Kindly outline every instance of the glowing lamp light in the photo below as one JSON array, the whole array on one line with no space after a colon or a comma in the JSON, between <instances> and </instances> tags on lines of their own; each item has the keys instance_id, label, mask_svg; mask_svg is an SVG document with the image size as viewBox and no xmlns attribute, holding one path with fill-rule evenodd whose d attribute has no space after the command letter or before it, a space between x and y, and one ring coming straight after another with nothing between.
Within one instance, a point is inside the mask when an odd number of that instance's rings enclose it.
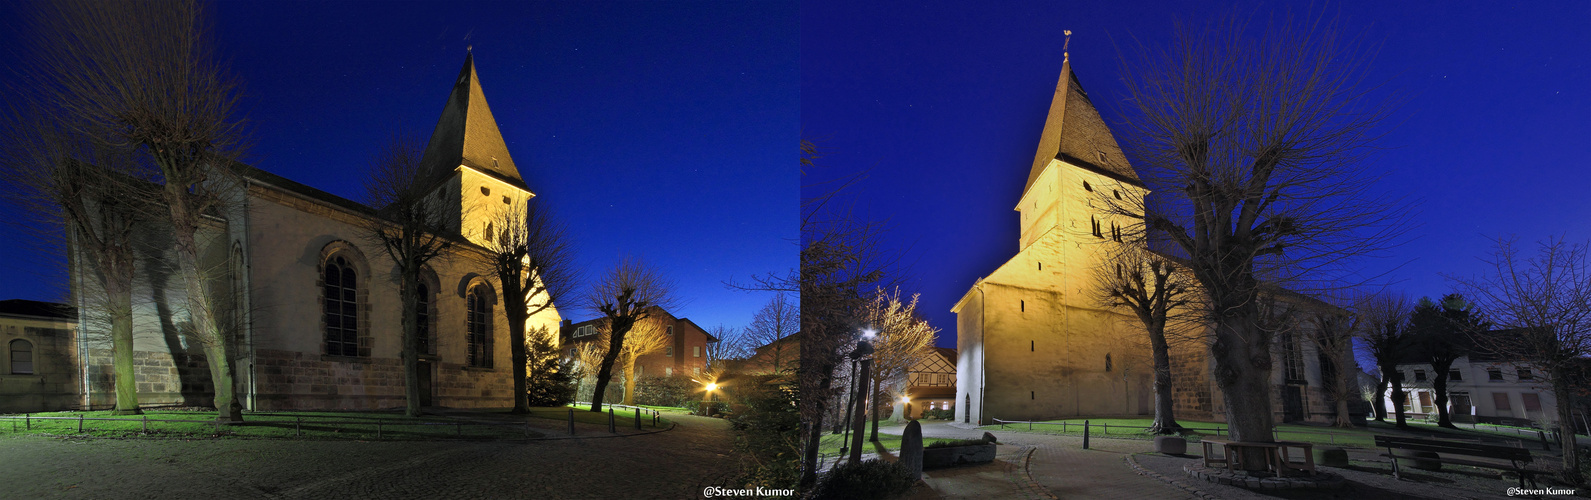
<instances>
[{"instance_id":1,"label":"glowing lamp light","mask_svg":"<svg viewBox=\"0 0 1591 500\"><path fill-rule=\"evenodd\" d=\"M705 386L707 391L712 391L717 389L718 385L715 383L709 383Z\"/></svg>"},{"instance_id":2,"label":"glowing lamp light","mask_svg":"<svg viewBox=\"0 0 1591 500\"><path fill-rule=\"evenodd\" d=\"M871 339L875 337L877 333L877 331L871 328L863 329L862 334L863 338L867 339Z\"/></svg>"},{"instance_id":3,"label":"glowing lamp light","mask_svg":"<svg viewBox=\"0 0 1591 500\"><path fill-rule=\"evenodd\" d=\"M909 396L903 396L900 401L904 404L909 404L910 400Z\"/></svg>"}]
</instances>

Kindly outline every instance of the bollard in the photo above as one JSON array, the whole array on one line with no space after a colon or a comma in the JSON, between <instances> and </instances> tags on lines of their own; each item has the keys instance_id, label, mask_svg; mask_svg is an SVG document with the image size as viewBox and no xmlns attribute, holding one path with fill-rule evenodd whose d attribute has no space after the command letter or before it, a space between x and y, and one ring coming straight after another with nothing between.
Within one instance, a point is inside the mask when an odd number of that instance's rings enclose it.
<instances>
[{"instance_id":1,"label":"bollard","mask_svg":"<svg viewBox=\"0 0 1591 500\"><path fill-rule=\"evenodd\" d=\"M220 433L220 421L219 416L216 421L214 423L214 429L216 434L219 435Z\"/></svg>"},{"instance_id":2,"label":"bollard","mask_svg":"<svg viewBox=\"0 0 1591 500\"><path fill-rule=\"evenodd\" d=\"M377 432L377 436L378 440L383 438L383 433L382 424L378 422L379 423L376 423Z\"/></svg>"},{"instance_id":3,"label":"bollard","mask_svg":"<svg viewBox=\"0 0 1591 500\"><path fill-rule=\"evenodd\" d=\"M635 408L635 415L633 423L636 430L641 430L642 428L640 417L640 408Z\"/></svg>"},{"instance_id":4,"label":"bollard","mask_svg":"<svg viewBox=\"0 0 1591 500\"><path fill-rule=\"evenodd\" d=\"M79 422L77 431L78 433L82 433L83 432L83 428L84 416L80 414L79 417ZM1545 439L1543 436L1543 440L1545 441Z\"/></svg>"},{"instance_id":5,"label":"bollard","mask_svg":"<svg viewBox=\"0 0 1591 500\"><path fill-rule=\"evenodd\" d=\"M301 417L295 417L295 437L301 437Z\"/></svg>"},{"instance_id":6,"label":"bollard","mask_svg":"<svg viewBox=\"0 0 1591 500\"><path fill-rule=\"evenodd\" d=\"M31 414L29 414L25 413L25 418L26 428L31 431Z\"/></svg>"},{"instance_id":7,"label":"bollard","mask_svg":"<svg viewBox=\"0 0 1591 500\"><path fill-rule=\"evenodd\" d=\"M1085 420L1084 424L1083 441L1083 449L1089 449L1089 436L1090 424L1089 420Z\"/></svg>"},{"instance_id":8,"label":"bollard","mask_svg":"<svg viewBox=\"0 0 1591 500\"><path fill-rule=\"evenodd\" d=\"M570 407L569 412L569 418L568 422L569 426L569 431L570 435L575 435L575 428L574 409Z\"/></svg>"},{"instance_id":9,"label":"bollard","mask_svg":"<svg viewBox=\"0 0 1591 500\"><path fill-rule=\"evenodd\" d=\"M1028 431L1032 431L1032 427L1033 423L1032 421L1029 421L1027 422L1028 426Z\"/></svg>"},{"instance_id":10,"label":"bollard","mask_svg":"<svg viewBox=\"0 0 1591 500\"><path fill-rule=\"evenodd\" d=\"M527 439L531 439L531 428L529 420L527 418L525 428L525 434Z\"/></svg>"},{"instance_id":11,"label":"bollard","mask_svg":"<svg viewBox=\"0 0 1591 500\"><path fill-rule=\"evenodd\" d=\"M614 416L614 412L612 406L609 406L608 412L609 420L608 425L610 433L616 433L615 423Z\"/></svg>"},{"instance_id":12,"label":"bollard","mask_svg":"<svg viewBox=\"0 0 1591 500\"><path fill-rule=\"evenodd\" d=\"M1108 422L1102 424L1103 426L1103 434L1108 436L1109 432L1108 433L1109 426Z\"/></svg>"},{"instance_id":13,"label":"bollard","mask_svg":"<svg viewBox=\"0 0 1591 500\"><path fill-rule=\"evenodd\" d=\"M142 432L146 434L147 434L148 430L148 419L147 414L143 415Z\"/></svg>"}]
</instances>

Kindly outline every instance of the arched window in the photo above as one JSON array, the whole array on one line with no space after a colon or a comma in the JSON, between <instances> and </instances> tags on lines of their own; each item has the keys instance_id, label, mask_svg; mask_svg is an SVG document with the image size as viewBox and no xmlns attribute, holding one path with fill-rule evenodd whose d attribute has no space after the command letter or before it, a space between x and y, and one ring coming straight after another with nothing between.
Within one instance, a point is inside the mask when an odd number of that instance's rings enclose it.
<instances>
[{"instance_id":1,"label":"arched window","mask_svg":"<svg viewBox=\"0 0 1591 500\"><path fill-rule=\"evenodd\" d=\"M33 347L31 343L25 340L18 339L10 342L9 344L11 367L10 373L15 374L31 374L35 373L33 359Z\"/></svg>"},{"instance_id":2,"label":"arched window","mask_svg":"<svg viewBox=\"0 0 1591 500\"><path fill-rule=\"evenodd\" d=\"M323 278L323 306L327 354L335 356L358 356L358 278L353 266L343 255L335 255L326 263Z\"/></svg>"},{"instance_id":3,"label":"arched window","mask_svg":"<svg viewBox=\"0 0 1591 500\"><path fill-rule=\"evenodd\" d=\"M488 322L491 315L490 291L482 286L475 286L470 288L466 298L467 302L466 327L467 355L467 366L490 368L492 366L490 341L491 337Z\"/></svg>"}]
</instances>

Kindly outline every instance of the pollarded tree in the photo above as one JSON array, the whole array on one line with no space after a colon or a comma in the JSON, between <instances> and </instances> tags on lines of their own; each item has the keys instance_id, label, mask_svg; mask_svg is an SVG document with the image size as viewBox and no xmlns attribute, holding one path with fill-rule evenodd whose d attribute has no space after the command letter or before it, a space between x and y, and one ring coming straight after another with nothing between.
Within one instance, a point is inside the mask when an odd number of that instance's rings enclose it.
<instances>
[{"instance_id":1,"label":"pollarded tree","mask_svg":"<svg viewBox=\"0 0 1591 500\"><path fill-rule=\"evenodd\" d=\"M418 366L422 343L419 320L419 307L422 270L453 244L444 236L449 230L447 219L430 192L421 164L423 150L418 140L410 136L395 135L371 159L365 185L368 206L377 207L377 217L369 219L364 229L365 238L379 244L394 262L398 270L401 311L401 339L400 356L404 371L406 407L405 414L411 417L420 417L420 382ZM524 384L522 376L516 386Z\"/></svg>"},{"instance_id":2,"label":"pollarded tree","mask_svg":"<svg viewBox=\"0 0 1591 500\"><path fill-rule=\"evenodd\" d=\"M38 96L27 89L16 91L3 129L4 153L0 155L0 177L5 178L6 197L36 219L37 240L63 244L88 271L78 277L95 284L94 291L78 290L84 330L97 329L100 324L108 325L114 374L115 414L141 414L137 394L133 344L132 303L136 256L134 235L140 225L156 218L148 199L155 197L150 172L137 166L129 148L106 145L99 137L73 132L58 121L73 119L69 112L46 112L34 101Z\"/></svg>"},{"instance_id":3,"label":"pollarded tree","mask_svg":"<svg viewBox=\"0 0 1591 500\"><path fill-rule=\"evenodd\" d=\"M1346 272L1342 260L1380 247L1399 233L1398 212L1365 195L1368 176L1355 167L1385 113L1363 84L1365 50L1336 38L1340 28L1327 22L1296 29L1294 22L1279 22L1258 33L1233 20L1198 31L1180 27L1170 47L1158 51L1139 45L1136 60L1121 64L1128 86L1126 142L1134 164L1157 200L1154 209L1134 199L1115 206L1114 214L1144 219L1147 232L1167 237L1203 289L1212 331L1211 353L1215 380L1225 396L1227 422L1236 440L1272 442L1271 384L1273 332L1263 326L1258 298L1263 284L1303 283L1295 280L1334 280L1333 271ZM1263 466L1258 453L1245 463Z\"/></svg>"},{"instance_id":4,"label":"pollarded tree","mask_svg":"<svg viewBox=\"0 0 1591 500\"><path fill-rule=\"evenodd\" d=\"M1432 387L1438 412L1438 426L1454 428L1447 405L1449 400L1448 387L1450 369L1456 360L1469 354L1473 339L1490 330L1490 324L1459 294L1449 294L1442 297L1439 303L1426 298L1421 299L1410 316L1409 329L1412 351L1431 365L1434 373Z\"/></svg>"},{"instance_id":5,"label":"pollarded tree","mask_svg":"<svg viewBox=\"0 0 1591 500\"><path fill-rule=\"evenodd\" d=\"M1516 335L1481 335L1476 338L1477 347L1509 359L1527 362L1543 372L1557 402L1557 421L1563 450L1578 450L1572 413L1573 401L1570 384L1591 351L1591 262L1587 245L1569 243L1560 238L1550 238L1538 244L1535 256L1523 256L1514 239L1496 239L1494 252L1486 260L1489 269L1482 275L1470 278L1452 278L1499 327L1518 330ZM1579 466L1579 454L1565 451L1560 473L1566 482L1579 485L1584 481Z\"/></svg>"},{"instance_id":6,"label":"pollarded tree","mask_svg":"<svg viewBox=\"0 0 1591 500\"><path fill-rule=\"evenodd\" d=\"M1400 428L1407 428L1406 416L1403 408L1407 395L1402 389L1402 377L1396 365L1408 355L1411 345L1409 337L1408 319L1412 309L1409 299L1404 295L1386 292L1366 294L1358 298L1354 306L1355 313L1359 316L1361 336L1366 351L1379 367L1381 375L1374 406L1380 410L1376 419L1384 421L1387 412L1384 408L1382 395L1390 387L1396 426Z\"/></svg>"},{"instance_id":7,"label":"pollarded tree","mask_svg":"<svg viewBox=\"0 0 1591 500\"><path fill-rule=\"evenodd\" d=\"M1094 272L1096 301L1107 307L1122 307L1132 312L1145 329L1151 349L1154 375L1155 418L1148 432L1162 434L1174 434L1181 428L1174 418L1170 348L1173 343L1193 341L1203 348L1202 324L1196 284L1189 273L1178 269L1172 260L1149 250L1145 245L1128 243L1110 248L1109 255Z\"/></svg>"},{"instance_id":8,"label":"pollarded tree","mask_svg":"<svg viewBox=\"0 0 1591 500\"><path fill-rule=\"evenodd\" d=\"M1309 313L1306 319L1312 326L1305 334L1311 343L1332 368L1330 380L1322 380L1326 394L1335 402L1335 414L1334 427L1352 428L1353 424L1349 414L1349 399L1359 395L1357 384L1350 384L1357 371L1352 369L1353 340L1357 337L1360 328L1358 316L1347 310L1332 306L1328 306ZM1328 370L1322 366L1322 375L1328 374Z\"/></svg>"},{"instance_id":9,"label":"pollarded tree","mask_svg":"<svg viewBox=\"0 0 1591 500\"><path fill-rule=\"evenodd\" d=\"M624 392L622 404L631 405L635 404L635 392L637 384L637 361L642 356L662 351L672 343L672 338L666 332L665 326L660 324L656 321L638 321L624 339L620 352L619 361L623 368L624 382Z\"/></svg>"},{"instance_id":10,"label":"pollarded tree","mask_svg":"<svg viewBox=\"0 0 1591 500\"><path fill-rule=\"evenodd\" d=\"M510 347L515 385L515 405L511 413L522 414L530 412L526 389L528 354L526 325L529 318L554 307L556 301L565 297L577 280L574 270L573 253L564 227L555 220L541 203L532 200L518 204L496 215L488 226L502 229L484 244L492 255L492 271L500 281L505 304L503 311L509 329Z\"/></svg>"},{"instance_id":11,"label":"pollarded tree","mask_svg":"<svg viewBox=\"0 0 1591 500\"><path fill-rule=\"evenodd\" d=\"M673 304L672 291L674 284L655 270L636 260L624 259L606 272L592 287L586 297L587 308L603 315L609 330L608 346L597 369L590 411L601 412L605 390L611 378L613 366L617 360L626 337L639 322L651 317L653 312L661 308L665 309Z\"/></svg>"},{"instance_id":12,"label":"pollarded tree","mask_svg":"<svg viewBox=\"0 0 1591 500\"><path fill-rule=\"evenodd\" d=\"M228 211L229 194L238 188L231 168L244 146L243 120L234 113L239 84L214 53L208 16L198 1L184 0L156 4L124 1L63 1L41 4L35 19L42 63L34 76L48 95L47 107L71 114L74 132L113 144L135 148L159 173L178 269L183 281L190 324L183 332L203 348L212 380L219 421L241 422L240 404L235 398L235 378L231 360L236 347L235 326L224 320L230 290L212 289L207 280L216 276L200 262L201 244L196 235L205 216Z\"/></svg>"},{"instance_id":13,"label":"pollarded tree","mask_svg":"<svg viewBox=\"0 0 1591 500\"><path fill-rule=\"evenodd\" d=\"M870 440L878 441L878 425L881 410L889 398L883 398L883 388L904 378L911 368L932 355L938 329L933 327L917 313L918 295L913 295L909 301L903 301L897 287L892 290L876 289L873 297L861 312L865 323L875 332L869 342L873 345L871 380L863 380L871 383L871 420Z\"/></svg>"}]
</instances>

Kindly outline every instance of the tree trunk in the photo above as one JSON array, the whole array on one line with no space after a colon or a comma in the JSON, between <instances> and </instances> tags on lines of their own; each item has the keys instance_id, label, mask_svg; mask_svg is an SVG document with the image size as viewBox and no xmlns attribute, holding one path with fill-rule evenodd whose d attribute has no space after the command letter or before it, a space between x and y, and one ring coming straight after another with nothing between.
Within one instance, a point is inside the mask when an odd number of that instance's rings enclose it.
<instances>
[{"instance_id":1,"label":"tree trunk","mask_svg":"<svg viewBox=\"0 0 1591 500\"><path fill-rule=\"evenodd\" d=\"M400 355L403 365L405 385L405 415L409 417L421 417L420 378L418 368L419 342L418 313L417 309L418 303L419 268L417 263L410 262L403 265L400 287L400 300L403 310L401 314L402 341Z\"/></svg>"},{"instance_id":2,"label":"tree trunk","mask_svg":"<svg viewBox=\"0 0 1591 500\"><path fill-rule=\"evenodd\" d=\"M1378 382L1376 387L1375 398L1372 404L1375 420L1385 422L1388 413L1385 403L1386 392L1388 387L1388 379L1384 371L1383 375Z\"/></svg>"},{"instance_id":3,"label":"tree trunk","mask_svg":"<svg viewBox=\"0 0 1591 500\"><path fill-rule=\"evenodd\" d=\"M1403 407L1407 396L1402 389L1401 380L1398 376L1398 372L1394 371L1389 371L1393 369L1383 368L1384 377L1391 380L1391 398L1393 405L1393 411L1396 417L1395 422L1396 427L1401 428L1407 428L1406 417Z\"/></svg>"},{"instance_id":4,"label":"tree trunk","mask_svg":"<svg viewBox=\"0 0 1591 500\"><path fill-rule=\"evenodd\" d=\"M1433 382L1433 391L1435 394L1435 402L1438 412L1438 425L1441 427L1452 428L1456 429L1452 422L1448 406L1449 398L1447 390L1447 384L1448 380L1447 367L1432 367L1436 369L1435 378Z\"/></svg>"},{"instance_id":5,"label":"tree trunk","mask_svg":"<svg viewBox=\"0 0 1591 500\"><path fill-rule=\"evenodd\" d=\"M1226 404L1226 420L1233 440L1251 442L1273 442L1274 417L1270 397L1271 362L1269 345L1270 335L1259 328L1257 320L1258 314L1253 305L1238 305L1227 310L1234 311L1222 316L1216 326L1216 339L1211 348L1212 355L1217 363L1216 378L1222 389ZM1250 470L1264 470L1267 466L1266 451L1260 448L1246 448L1241 462Z\"/></svg>"},{"instance_id":6,"label":"tree trunk","mask_svg":"<svg viewBox=\"0 0 1591 500\"><path fill-rule=\"evenodd\" d=\"M631 325L621 325L621 321L615 319L611 324L610 343L609 348L605 354L596 378L596 382L594 387L590 411L595 412L601 412L606 389L612 375L612 370L623 344L623 338L629 329Z\"/></svg>"},{"instance_id":7,"label":"tree trunk","mask_svg":"<svg viewBox=\"0 0 1591 500\"><path fill-rule=\"evenodd\" d=\"M806 441L802 456L801 473L798 485L802 490L808 490L816 483L818 452L821 444L822 428L824 414L823 407L827 405L822 401L814 403L817 409L811 416L803 415L801 421L802 431ZM816 384L818 389L817 394L808 397L822 397L828 394L831 384L830 377L824 377Z\"/></svg>"},{"instance_id":8,"label":"tree trunk","mask_svg":"<svg viewBox=\"0 0 1591 500\"><path fill-rule=\"evenodd\" d=\"M878 442L878 427L880 416L880 406L881 381L875 378L872 383L871 397L867 399L869 405L867 409L870 410L871 420L870 441Z\"/></svg>"},{"instance_id":9,"label":"tree trunk","mask_svg":"<svg viewBox=\"0 0 1591 500\"><path fill-rule=\"evenodd\" d=\"M513 414L528 414L530 410L527 388L527 374L528 357L526 325L528 314L522 278L523 270L516 266L507 266L507 272L499 276L503 289L505 306L504 311L508 323L514 397L514 408L509 412Z\"/></svg>"},{"instance_id":10,"label":"tree trunk","mask_svg":"<svg viewBox=\"0 0 1591 500\"><path fill-rule=\"evenodd\" d=\"M111 334L113 350L114 385L116 397L115 415L141 414L136 386L136 368L134 360L134 344L132 318L131 265L119 266L114 263L109 263L104 266L107 307L111 321Z\"/></svg>"},{"instance_id":11,"label":"tree trunk","mask_svg":"<svg viewBox=\"0 0 1591 500\"><path fill-rule=\"evenodd\" d=\"M1349 392L1349 377L1355 376L1346 369L1348 365L1344 349L1338 349L1335 356L1329 357L1329 361L1336 367L1334 371L1336 375L1335 380L1330 382L1335 393L1334 397L1336 409L1334 426L1341 428L1354 428L1349 411L1348 401L1350 397L1358 396Z\"/></svg>"},{"instance_id":12,"label":"tree trunk","mask_svg":"<svg viewBox=\"0 0 1591 500\"><path fill-rule=\"evenodd\" d=\"M624 393L621 404L633 406L636 383L635 368L636 361L634 356L627 356L624 366ZM710 400L710 392L708 395Z\"/></svg>"},{"instance_id":13,"label":"tree trunk","mask_svg":"<svg viewBox=\"0 0 1591 500\"><path fill-rule=\"evenodd\" d=\"M1585 479L1581 473L1580 466L1579 447L1575 437L1576 431L1573 421L1573 398L1567 381L1571 380L1568 373L1553 373L1553 392L1556 402L1556 409L1562 456L1562 468L1560 473L1563 480L1572 485L1581 485ZM1561 369L1553 371L1562 372L1568 372L1568 370Z\"/></svg>"},{"instance_id":14,"label":"tree trunk","mask_svg":"<svg viewBox=\"0 0 1591 500\"><path fill-rule=\"evenodd\" d=\"M1169 347L1165 338L1162 324L1158 328L1154 328L1149 332L1152 350L1154 377L1155 405L1155 416L1149 432L1153 434L1173 434L1178 432L1181 428L1174 418L1174 403L1170 361L1169 356Z\"/></svg>"},{"instance_id":15,"label":"tree trunk","mask_svg":"<svg viewBox=\"0 0 1591 500\"><path fill-rule=\"evenodd\" d=\"M167 183L167 200L170 209L178 264L184 279L193 332L203 346L211 375L218 420L233 423L242 422L243 418L235 406L235 381L232 367L231 350L231 336L220 328L214 316L216 303L207 291L200 266L198 245L196 239L198 214L192 213L185 199L188 194L184 185Z\"/></svg>"}]
</instances>

